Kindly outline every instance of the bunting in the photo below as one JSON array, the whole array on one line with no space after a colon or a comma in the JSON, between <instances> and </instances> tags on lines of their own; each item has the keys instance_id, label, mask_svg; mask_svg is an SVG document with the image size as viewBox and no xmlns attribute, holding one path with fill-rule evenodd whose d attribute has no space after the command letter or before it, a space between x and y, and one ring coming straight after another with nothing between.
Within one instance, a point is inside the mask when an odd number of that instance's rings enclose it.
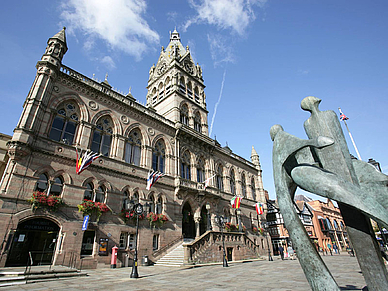
<instances>
[{"instance_id":1,"label":"bunting","mask_svg":"<svg viewBox=\"0 0 388 291\"><path fill-rule=\"evenodd\" d=\"M264 210L263 212L263 204L258 202L258 203L255 204L256 211L258 215L259 215L263 214Z\"/></svg>"},{"instance_id":2,"label":"bunting","mask_svg":"<svg viewBox=\"0 0 388 291\"><path fill-rule=\"evenodd\" d=\"M146 189L149 190L150 190L152 186L156 183L158 179L166 175L158 171L154 171L154 169L152 172L150 171L147 178L147 184Z\"/></svg>"},{"instance_id":3,"label":"bunting","mask_svg":"<svg viewBox=\"0 0 388 291\"><path fill-rule=\"evenodd\" d=\"M79 155L78 150L76 147L76 153L77 157L76 164L76 172L78 175L83 172L86 168L90 166L94 160L101 156L101 154L96 153L86 150L82 155L82 149L80 154Z\"/></svg>"},{"instance_id":4,"label":"bunting","mask_svg":"<svg viewBox=\"0 0 388 291\"><path fill-rule=\"evenodd\" d=\"M240 208L240 206L242 199L241 197L236 196L232 198L230 202L231 202L232 209L233 208Z\"/></svg>"}]
</instances>

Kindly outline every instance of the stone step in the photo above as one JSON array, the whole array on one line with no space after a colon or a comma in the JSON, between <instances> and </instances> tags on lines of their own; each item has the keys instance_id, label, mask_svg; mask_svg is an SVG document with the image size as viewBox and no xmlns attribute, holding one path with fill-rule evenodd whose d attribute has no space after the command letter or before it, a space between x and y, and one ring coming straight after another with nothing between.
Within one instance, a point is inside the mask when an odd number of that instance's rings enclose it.
<instances>
[{"instance_id":1,"label":"stone step","mask_svg":"<svg viewBox=\"0 0 388 291\"><path fill-rule=\"evenodd\" d=\"M26 273L18 271L0 271L0 287L3 287L15 285L25 284L29 283L47 281L52 280L56 280L60 278L64 278L80 276L86 276L88 273L81 272L74 269L67 270L54 270L38 271L34 271Z\"/></svg>"},{"instance_id":2,"label":"stone step","mask_svg":"<svg viewBox=\"0 0 388 291\"><path fill-rule=\"evenodd\" d=\"M177 247L169 253L157 261L155 265L166 266L179 266L177 267L184 265L184 250L182 245L180 245Z\"/></svg>"}]
</instances>

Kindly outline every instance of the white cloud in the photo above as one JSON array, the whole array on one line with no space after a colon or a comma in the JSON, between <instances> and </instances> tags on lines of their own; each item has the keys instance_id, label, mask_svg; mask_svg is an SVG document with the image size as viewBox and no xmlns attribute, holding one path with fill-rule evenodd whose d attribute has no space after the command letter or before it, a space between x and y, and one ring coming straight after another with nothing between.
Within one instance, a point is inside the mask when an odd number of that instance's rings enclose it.
<instances>
[{"instance_id":1,"label":"white cloud","mask_svg":"<svg viewBox=\"0 0 388 291\"><path fill-rule=\"evenodd\" d=\"M148 48L149 44L153 45L159 43L159 35L151 29L143 16L147 7L145 0L116 0L104 1L70 0L61 6L62 11L61 16L69 30L69 33L73 32L80 31L88 38L83 47L88 49L92 49L96 40L100 39L106 42L111 49L123 51L141 60L142 55Z\"/></svg>"},{"instance_id":2,"label":"white cloud","mask_svg":"<svg viewBox=\"0 0 388 291\"><path fill-rule=\"evenodd\" d=\"M234 32L240 35L244 34L245 30L250 23L256 19L255 14L253 10L253 6L263 7L267 0L200 0L197 2L194 0L189 0L189 5L197 11L197 15L187 21L184 27L184 31L191 25L195 23L205 23L217 26L220 29L230 29Z\"/></svg>"},{"instance_id":3,"label":"white cloud","mask_svg":"<svg viewBox=\"0 0 388 291\"><path fill-rule=\"evenodd\" d=\"M226 37L219 34L208 34L207 37L210 47L211 56L214 62L215 66L219 65L223 63L233 63L235 62L234 53L233 54L234 47L231 41Z\"/></svg>"},{"instance_id":4,"label":"white cloud","mask_svg":"<svg viewBox=\"0 0 388 291\"><path fill-rule=\"evenodd\" d=\"M116 68L115 62L113 60L110 56L104 56L101 60L101 62L105 64L107 67L107 68L111 70Z\"/></svg>"}]
</instances>

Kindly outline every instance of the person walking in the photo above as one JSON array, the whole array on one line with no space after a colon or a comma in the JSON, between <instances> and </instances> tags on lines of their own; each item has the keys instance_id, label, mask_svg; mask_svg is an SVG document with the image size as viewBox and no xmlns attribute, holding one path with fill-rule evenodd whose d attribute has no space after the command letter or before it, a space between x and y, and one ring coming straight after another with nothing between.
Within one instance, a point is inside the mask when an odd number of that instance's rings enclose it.
<instances>
[{"instance_id":1,"label":"person walking","mask_svg":"<svg viewBox=\"0 0 388 291\"><path fill-rule=\"evenodd\" d=\"M278 250L280 254L282 260L284 260L284 249L281 244L278 248Z\"/></svg>"}]
</instances>

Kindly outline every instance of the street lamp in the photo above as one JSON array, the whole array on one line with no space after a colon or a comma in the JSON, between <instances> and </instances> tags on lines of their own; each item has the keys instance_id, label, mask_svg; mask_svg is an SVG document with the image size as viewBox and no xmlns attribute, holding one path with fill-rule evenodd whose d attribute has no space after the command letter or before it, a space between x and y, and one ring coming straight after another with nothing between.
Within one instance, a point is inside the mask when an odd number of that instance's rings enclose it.
<instances>
[{"instance_id":1,"label":"street lamp","mask_svg":"<svg viewBox=\"0 0 388 291\"><path fill-rule=\"evenodd\" d=\"M237 214L238 224L239 232L240 232L244 231L242 230L241 215L241 210L239 207L237 210Z\"/></svg>"},{"instance_id":2,"label":"street lamp","mask_svg":"<svg viewBox=\"0 0 388 291\"><path fill-rule=\"evenodd\" d=\"M217 215L215 218L216 223L218 224L221 229L222 242L223 248L223 267L228 267L227 259L226 256L224 240L224 236L223 231L226 221L226 220L223 216Z\"/></svg>"},{"instance_id":3,"label":"street lamp","mask_svg":"<svg viewBox=\"0 0 388 291\"><path fill-rule=\"evenodd\" d=\"M273 259L271 255L270 248L268 240L268 236L269 232L268 229L269 227L267 222L262 222L262 226L265 231L268 234L264 237L266 237L266 240L268 248L268 259L269 261L273 261Z\"/></svg>"},{"instance_id":4,"label":"street lamp","mask_svg":"<svg viewBox=\"0 0 388 291\"><path fill-rule=\"evenodd\" d=\"M139 217L143 212L143 207L144 206L139 203L135 204L133 200L132 200L127 203L127 207L133 211L136 215L136 226L135 245L135 249L133 262L132 271L130 277L131 278L137 278L139 277L138 270L138 252L137 248L138 237ZM148 206L147 203L146 206Z\"/></svg>"},{"instance_id":5,"label":"street lamp","mask_svg":"<svg viewBox=\"0 0 388 291\"><path fill-rule=\"evenodd\" d=\"M210 212L211 205L208 203L206 204L207 216L207 229L208 231L212 231L211 219Z\"/></svg>"}]
</instances>

